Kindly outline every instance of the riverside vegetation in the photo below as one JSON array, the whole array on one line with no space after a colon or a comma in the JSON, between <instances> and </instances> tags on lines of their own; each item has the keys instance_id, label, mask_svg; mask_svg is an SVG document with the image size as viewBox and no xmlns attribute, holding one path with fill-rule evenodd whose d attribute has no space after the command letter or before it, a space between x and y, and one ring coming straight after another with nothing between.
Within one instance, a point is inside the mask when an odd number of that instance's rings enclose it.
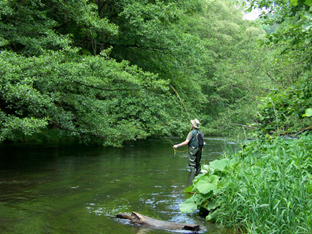
<instances>
[{"instance_id":1,"label":"riverside vegetation","mask_svg":"<svg viewBox=\"0 0 312 234\"><path fill-rule=\"evenodd\" d=\"M197 208L205 211L207 220L211 220L244 232L253 233L312 233L312 195L312 137L310 133L311 127L312 106L311 53L312 1L249 1L250 10L253 7L266 8L266 12L263 12L263 23L276 27L274 33L266 34L266 39L262 40L263 46L270 46L275 53L273 61L274 65L265 71L276 85L265 95L258 99L258 104L256 112L255 130L253 134L257 139L241 144L241 150L231 155L224 153L222 158L203 166L203 173L195 178L193 186L187 188L186 191L195 193L180 205L181 212L192 212ZM291 69L285 68L286 63Z\"/></svg>"},{"instance_id":2,"label":"riverside vegetation","mask_svg":"<svg viewBox=\"0 0 312 234\"><path fill-rule=\"evenodd\" d=\"M248 232L267 233L311 233L311 140L312 84L311 80L312 4L311 0L252 0L248 1L214 0L168 0L164 1L138 0L78 0L74 2L59 0L2 0L0 7L0 142L42 142L74 139L83 143L119 147L126 141L156 136L163 137L175 135L184 136L190 118L197 118L201 120L206 135L237 135L257 139L242 146L242 151L206 165L206 172L195 179L193 189L195 194L180 206L183 212L190 212L200 205L211 212L206 217L227 226L235 226ZM260 19L253 21L243 20L242 8L249 11L257 7L265 9ZM280 136L289 136L295 139L287 140Z\"/></svg>"},{"instance_id":3,"label":"riverside vegetation","mask_svg":"<svg viewBox=\"0 0 312 234\"><path fill-rule=\"evenodd\" d=\"M187 213L192 212L198 207L203 208L209 212L206 218L229 227L235 227L239 230L251 233L310 233L312 229L312 201L311 197L312 187L312 160L311 156L312 148L312 136L308 135L295 140L291 140L283 138L275 138L264 140L258 140L247 143L243 145L242 150L232 155L225 154L222 159L211 162L207 165L203 165L203 173L195 178L193 186L186 189L187 192L194 191L194 195L187 199L180 207L181 211Z\"/></svg>"}]
</instances>

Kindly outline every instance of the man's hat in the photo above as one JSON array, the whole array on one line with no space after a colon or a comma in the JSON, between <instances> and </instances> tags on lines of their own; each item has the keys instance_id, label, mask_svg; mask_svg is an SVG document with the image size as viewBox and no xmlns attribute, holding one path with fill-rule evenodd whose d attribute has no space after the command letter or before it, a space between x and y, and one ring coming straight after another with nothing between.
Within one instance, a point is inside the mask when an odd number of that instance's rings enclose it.
<instances>
[{"instance_id":1,"label":"man's hat","mask_svg":"<svg viewBox=\"0 0 312 234\"><path fill-rule=\"evenodd\" d=\"M200 129L200 122L196 119L192 120L191 121L191 122L194 128L198 129L199 127Z\"/></svg>"}]
</instances>

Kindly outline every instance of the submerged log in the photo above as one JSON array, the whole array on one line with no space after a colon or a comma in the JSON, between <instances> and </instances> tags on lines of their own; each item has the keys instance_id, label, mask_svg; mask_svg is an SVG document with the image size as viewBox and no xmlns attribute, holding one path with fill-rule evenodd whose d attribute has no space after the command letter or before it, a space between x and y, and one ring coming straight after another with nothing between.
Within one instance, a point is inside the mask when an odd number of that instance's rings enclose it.
<instances>
[{"instance_id":1,"label":"submerged log","mask_svg":"<svg viewBox=\"0 0 312 234\"><path fill-rule=\"evenodd\" d=\"M132 212L131 214L127 213L120 213L115 216L118 218L129 219L133 223L158 229L180 230L189 230L198 231L200 230L200 226L196 224L187 224L171 222L163 221L154 219L147 216L142 215L136 212Z\"/></svg>"}]
</instances>

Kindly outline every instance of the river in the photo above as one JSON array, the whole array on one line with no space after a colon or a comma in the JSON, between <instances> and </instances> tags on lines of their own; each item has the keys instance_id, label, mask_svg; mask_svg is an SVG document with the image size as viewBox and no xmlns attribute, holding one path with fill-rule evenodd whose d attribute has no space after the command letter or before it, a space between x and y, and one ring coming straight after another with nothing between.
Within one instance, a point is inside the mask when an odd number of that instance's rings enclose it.
<instances>
[{"instance_id":1,"label":"river","mask_svg":"<svg viewBox=\"0 0 312 234\"><path fill-rule=\"evenodd\" d=\"M139 233L158 234L173 233L172 231L147 229L130 224L128 220L123 220L115 218L116 213L136 211L147 216L166 221L186 223L198 223L203 228L199 233L220 234L232 232L210 222L199 216L197 211L191 214L181 214L179 210L179 204L185 200L184 189L187 185L188 169L188 161L186 152L182 152L186 147L179 148L180 152L174 153L171 142L178 143L182 139L169 139L173 142L158 140L149 140L126 143L123 148L107 148L76 145L0 145L0 233L15 234L37 234L45 233L66 234L70 233L77 234L122 234ZM207 163L212 160L220 157L225 145L232 145L221 138L205 138L206 145L202 158L202 163Z\"/></svg>"}]
</instances>

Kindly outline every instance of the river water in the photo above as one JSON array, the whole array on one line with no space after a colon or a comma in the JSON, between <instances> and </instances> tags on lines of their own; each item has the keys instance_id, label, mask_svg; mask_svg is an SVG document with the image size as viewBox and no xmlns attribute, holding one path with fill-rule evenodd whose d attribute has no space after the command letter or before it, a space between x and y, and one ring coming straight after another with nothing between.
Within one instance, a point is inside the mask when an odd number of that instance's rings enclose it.
<instances>
[{"instance_id":1,"label":"river water","mask_svg":"<svg viewBox=\"0 0 312 234\"><path fill-rule=\"evenodd\" d=\"M123 234L136 233L161 234L175 233L167 230L158 230L143 228L133 225L129 221L115 218L116 213L136 211L147 216L166 221L185 223L196 223L201 225L202 229L199 233L220 234L232 232L209 222L199 215L197 210L191 214L181 214L178 205L186 199L183 190L187 186L188 168L188 159L183 147L179 148L180 152L174 153L172 144L181 142L181 139L169 139L173 142L168 142L160 140L152 140L127 143L123 148L117 149L113 148L89 147L78 145L54 145L10 146L4 145L0 146L0 233L17 234L37 233L74 234ZM206 145L202 158L203 163L219 158L226 145L231 145L231 143L219 138L205 138Z\"/></svg>"}]
</instances>

